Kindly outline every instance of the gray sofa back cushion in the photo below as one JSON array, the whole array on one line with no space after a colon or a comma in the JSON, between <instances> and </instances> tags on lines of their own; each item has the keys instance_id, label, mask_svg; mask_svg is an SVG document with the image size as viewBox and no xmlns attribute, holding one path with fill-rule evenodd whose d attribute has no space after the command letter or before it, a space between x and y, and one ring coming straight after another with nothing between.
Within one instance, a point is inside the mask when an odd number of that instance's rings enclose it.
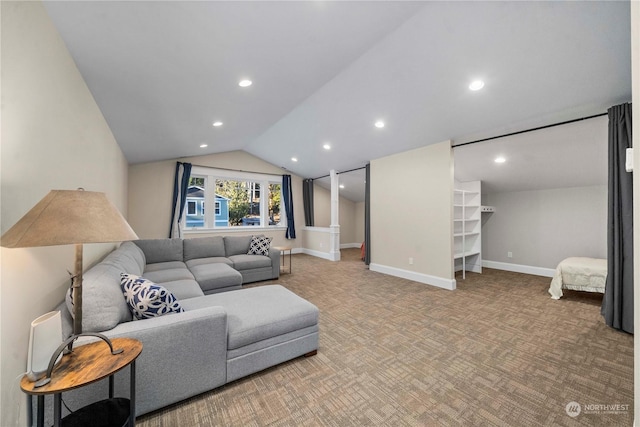
<instances>
[{"instance_id":1,"label":"gray sofa back cushion","mask_svg":"<svg viewBox=\"0 0 640 427\"><path fill-rule=\"evenodd\" d=\"M130 242L125 242L119 248L112 252L101 262L87 271L83 275L83 315L82 326L83 332L102 332L116 327L118 324L132 320L132 316L124 297L120 285L120 274L124 272L141 275L144 267L144 255L139 247ZM73 314L73 305L70 292L67 292L66 303L69 312Z\"/></svg>"},{"instance_id":2,"label":"gray sofa back cushion","mask_svg":"<svg viewBox=\"0 0 640 427\"><path fill-rule=\"evenodd\" d=\"M142 249L146 258L146 263L151 264L163 262L178 261L183 261L183 243L182 239L168 239L160 239L138 240L134 241L135 244Z\"/></svg>"},{"instance_id":3,"label":"gray sofa back cushion","mask_svg":"<svg viewBox=\"0 0 640 427\"><path fill-rule=\"evenodd\" d=\"M222 236L214 236L210 237L186 239L183 241L184 253L184 261L200 258L221 257L226 257L224 240Z\"/></svg>"},{"instance_id":4,"label":"gray sofa back cushion","mask_svg":"<svg viewBox=\"0 0 640 427\"><path fill-rule=\"evenodd\" d=\"M246 254L248 253L251 240L251 236L224 236L225 251L226 257L232 256L233 255Z\"/></svg>"},{"instance_id":5,"label":"gray sofa back cushion","mask_svg":"<svg viewBox=\"0 0 640 427\"><path fill-rule=\"evenodd\" d=\"M121 272L141 276L144 270L146 263L146 259L142 250L137 246L131 242L124 242L118 249L108 254L102 262L116 267L121 269Z\"/></svg>"}]
</instances>

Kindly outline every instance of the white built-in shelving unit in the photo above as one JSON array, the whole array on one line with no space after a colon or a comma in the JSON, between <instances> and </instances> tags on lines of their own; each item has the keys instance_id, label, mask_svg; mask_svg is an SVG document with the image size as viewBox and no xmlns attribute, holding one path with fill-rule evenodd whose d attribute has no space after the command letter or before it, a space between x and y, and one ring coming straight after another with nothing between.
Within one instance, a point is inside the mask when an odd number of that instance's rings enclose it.
<instances>
[{"instance_id":1,"label":"white built-in shelving unit","mask_svg":"<svg viewBox=\"0 0 640 427\"><path fill-rule=\"evenodd\" d=\"M473 181L471 182L456 182L456 187L453 198L454 222L453 228L454 232L454 251L453 255L455 271L462 271L464 280L466 277L466 271L482 273L481 238L481 186L480 181Z\"/></svg>"}]
</instances>

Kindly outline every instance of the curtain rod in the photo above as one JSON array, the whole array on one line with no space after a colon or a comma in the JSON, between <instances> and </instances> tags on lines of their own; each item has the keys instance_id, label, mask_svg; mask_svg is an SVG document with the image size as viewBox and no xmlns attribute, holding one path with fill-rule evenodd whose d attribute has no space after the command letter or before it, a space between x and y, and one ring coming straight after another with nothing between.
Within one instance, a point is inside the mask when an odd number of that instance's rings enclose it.
<instances>
[{"instance_id":1,"label":"curtain rod","mask_svg":"<svg viewBox=\"0 0 640 427\"><path fill-rule=\"evenodd\" d=\"M192 166L205 168L222 170L236 172L252 173L256 174L269 175L279 175L276 173L272 173L262 172L252 171L237 169L225 168L213 166L209 166L203 165L192 164ZM288 172L287 170L283 169L284 171Z\"/></svg>"},{"instance_id":2,"label":"curtain rod","mask_svg":"<svg viewBox=\"0 0 640 427\"><path fill-rule=\"evenodd\" d=\"M575 119L557 123L547 125L525 130L519 131L497 136L481 139L464 143L457 144L451 146L454 148L477 143L483 142L495 139L506 137L529 132L548 128L571 123L590 119L607 115L608 112L598 114Z\"/></svg>"},{"instance_id":3,"label":"curtain rod","mask_svg":"<svg viewBox=\"0 0 640 427\"><path fill-rule=\"evenodd\" d=\"M341 174L355 171L363 169L366 169L366 165L362 167L356 168L340 172L337 172L338 175ZM315 178L312 178L312 180L322 179L323 178L330 177L330 174Z\"/></svg>"}]
</instances>

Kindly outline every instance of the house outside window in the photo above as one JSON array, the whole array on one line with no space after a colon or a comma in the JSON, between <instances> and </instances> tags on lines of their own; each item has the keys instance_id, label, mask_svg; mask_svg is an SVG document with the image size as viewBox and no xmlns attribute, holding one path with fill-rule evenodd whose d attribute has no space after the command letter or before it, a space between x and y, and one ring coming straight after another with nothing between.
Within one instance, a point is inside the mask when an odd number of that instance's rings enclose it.
<instances>
[{"instance_id":1,"label":"house outside window","mask_svg":"<svg viewBox=\"0 0 640 427\"><path fill-rule=\"evenodd\" d=\"M187 215L196 215L196 201L190 200L188 201L187 202Z\"/></svg>"},{"instance_id":2,"label":"house outside window","mask_svg":"<svg viewBox=\"0 0 640 427\"><path fill-rule=\"evenodd\" d=\"M235 227L266 227L287 226L280 209L282 200L281 187L281 176L229 171L202 167L193 167L188 192L188 201L197 201L197 209L188 204L188 210L185 223L185 229L205 229Z\"/></svg>"}]
</instances>

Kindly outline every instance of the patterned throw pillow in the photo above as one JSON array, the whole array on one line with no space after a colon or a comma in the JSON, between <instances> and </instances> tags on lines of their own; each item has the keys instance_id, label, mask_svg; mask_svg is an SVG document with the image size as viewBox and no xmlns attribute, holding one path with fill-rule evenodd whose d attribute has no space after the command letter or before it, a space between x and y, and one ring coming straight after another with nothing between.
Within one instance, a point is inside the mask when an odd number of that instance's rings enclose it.
<instances>
[{"instance_id":1,"label":"patterned throw pillow","mask_svg":"<svg viewBox=\"0 0 640 427\"><path fill-rule=\"evenodd\" d=\"M165 288L139 276L123 273L121 275L121 287L125 298L134 316L138 319L145 319L160 316L165 314L184 311L175 296Z\"/></svg>"},{"instance_id":2,"label":"patterned throw pillow","mask_svg":"<svg viewBox=\"0 0 640 427\"><path fill-rule=\"evenodd\" d=\"M252 236L250 245L248 253L250 255L261 255L268 256L269 253L270 243L272 240L272 238L264 236Z\"/></svg>"}]
</instances>

